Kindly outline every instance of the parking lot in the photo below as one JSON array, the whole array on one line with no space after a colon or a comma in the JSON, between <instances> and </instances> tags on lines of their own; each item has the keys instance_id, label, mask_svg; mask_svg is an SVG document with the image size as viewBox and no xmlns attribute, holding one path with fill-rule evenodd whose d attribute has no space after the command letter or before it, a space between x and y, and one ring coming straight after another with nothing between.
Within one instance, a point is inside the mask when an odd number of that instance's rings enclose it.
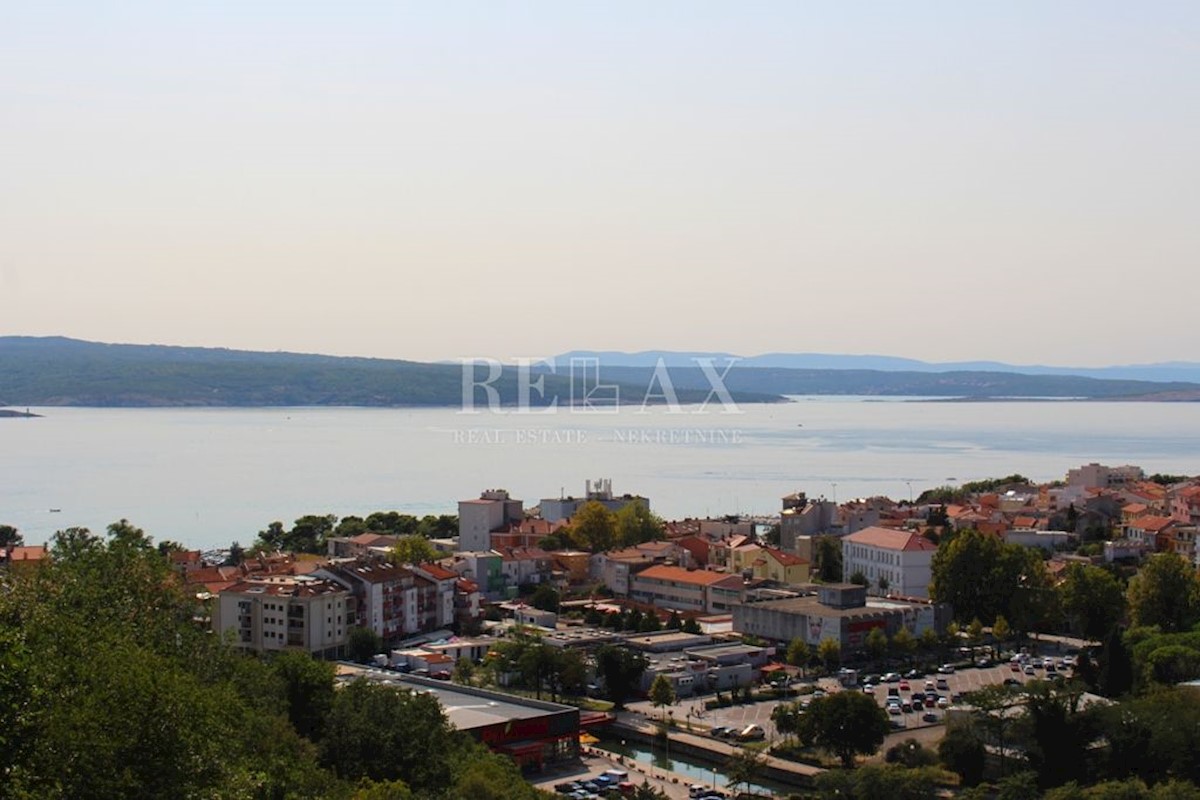
<instances>
[{"instance_id":1,"label":"parking lot","mask_svg":"<svg viewBox=\"0 0 1200 800\"><path fill-rule=\"evenodd\" d=\"M938 674L934 672L892 683L880 683L870 692L881 707L885 707L889 688L896 688L902 701L910 701L914 692L932 692L946 700L946 705L952 704L952 698L991 685L1003 684L1006 679L1014 679L1022 685L1034 680L1044 680L1048 677L1044 669L1035 669L1032 676L1021 670L1013 671L1008 662L998 662L991 666L956 669L953 674ZM705 703L713 699L711 695L700 697L683 699L669 709L655 707L645 701L630 704L630 708L654 719L662 718L668 711L677 724L690 726L694 732L707 733L712 727L723 726L739 730L756 723L765 730L768 741L780 737L771 720L771 714L778 702L793 702L795 698L784 700L766 700L705 711ZM932 727L944 723L945 708L938 708L935 700L934 708L891 715L894 727L904 729ZM835 678L823 678L815 683L820 690L830 693L838 691L864 691L861 686L850 688L842 687ZM934 714L936 721L924 720L926 712ZM933 689L926 689L926 681L934 682ZM1069 678L1070 670L1059 673ZM939 685L938 680L944 680L944 689Z\"/></svg>"}]
</instances>

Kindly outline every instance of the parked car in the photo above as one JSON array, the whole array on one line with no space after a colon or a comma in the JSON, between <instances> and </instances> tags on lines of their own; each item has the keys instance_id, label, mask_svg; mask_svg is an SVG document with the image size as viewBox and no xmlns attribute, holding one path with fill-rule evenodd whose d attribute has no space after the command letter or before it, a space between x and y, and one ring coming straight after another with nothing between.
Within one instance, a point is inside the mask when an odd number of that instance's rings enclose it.
<instances>
[{"instance_id":1,"label":"parked car","mask_svg":"<svg viewBox=\"0 0 1200 800\"><path fill-rule=\"evenodd\" d=\"M914 711L919 711L923 710L924 706L923 699L915 698L911 701L911 706Z\"/></svg>"},{"instance_id":2,"label":"parked car","mask_svg":"<svg viewBox=\"0 0 1200 800\"><path fill-rule=\"evenodd\" d=\"M908 679L918 679L922 677L924 673L920 670L916 669L912 669L905 673L904 672L904 677Z\"/></svg>"},{"instance_id":3,"label":"parked car","mask_svg":"<svg viewBox=\"0 0 1200 800\"><path fill-rule=\"evenodd\" d=\"M924 722L930 723L934 723L938 722L939 718L937 714L933 711L929 711L924 714L922 718Z\"/></svg>"},{"instance_id":4,"label":"parked car","mask_svg":"<svg viewBox=\"0 0 1200 800\"><path fill-rule=\"evenodd\" d=\"M1017 678L1009 677L1004 680L1004 685L1009 686L1018 686L1022 684Z\"/></svg>"},{"instance_id":5,"label":"parked car","mask_svg":"<svg viewBox=\"0 0 1200 800\"><path fill-rule=\"evenodd\" d=\"M886 683L895 683L901 681L901 676L897 673L891 672L884 675L883 680Z\"/></svg>"},{"instance_id":6,"label":"parked car","mask_svg":"<svg viewBox=\"0 0 1200 800\"><path fill-rule=\"evenodd\" d=\"M902 680L899 684L899 689L902 691L910 691L911 687L907 680Z\"/></svg>"},{"instance_id":7,"label":"parked car","mask_svg":"<svg viewBox=\"0 0 1200 800\"><path fill-rule=\"evenodd\" d=\"M887 710L890 715L897 716L902 714L901 706L893 704L888 704Z\"/></svg>"},{"instance_id":8,"label":"parked car","mask_svg":"<svg viewBox=\"0 0 1200 800\"><path fill-rule=\"evenodd\" d=\"M944 664L939 666L937 670L938 674L953 674L955 671L955 667L951 664Z\"/></svg>"},{"instance_id":9,"label":"parked car","mask_svg":"<svg viewBox=\"0 0 1200 800\"><path fill-rule=\"evenodd\" d=\"M625 781L617 785L617 791L623 796L631 796L635 794L636 790L636 786L633 782Z\"/></svg>"},{"instance_id":10,"label":"parked car","mask_svg":"<svg viewBox=\"0 0 1200 800\"><path fill-rule=\"evenodd\" d=\"M760 740L765 738L765 730L760 726L756 724L749 724L737 734L737 738L743 741Z\"/></svg>"},{"instance_id":11,"label":"parked car","mask_svg":"<svg viewBox=\"0 0 1200 800\"><path fill-rule=\"evenodd\" d=\"M1036 674L1033 666L1027 664L1023 669L1024 674L1027 675L1032 676Z\"/></svg>"},{"instance_id":12,"label":"parked car","mask_svg":"<svg viewBox=\"0 0 1200 800\"><path fill-rule=\"evenodd\" d=\"M908 701L901 702L901 708L904 713L910 713L915 709L912 703Z\"/></svg>"},{"instance_id":13,"label":"parked car","mask_svg":"<svg viewBox=\"0 0 1200 800\"><path fill-rule=\"evenodd\" d=\"M709 735L718 738L724 738L728 736L731 730L728 726L715 726L709 730Z\"/></svg>"},{"instance_id":14,"label":"parked car","mask_svg":"<svg viewBox=\"0 0 1200 800\"><path fill-rule=\"evenodd\" d=\"M949 686L947 680L944 678L939 678L936 682L936 688L943 690L948 690Z\"/></svg>"},{"instance_id":15,"label":"parked car","mask_svg":"<svg viewBox=\"0 0 1200 800\"><path fill-rule=\"evenodd\" d=\"M562 794L569 794L579 789L579 784L575 782L563 782L555 785L554 788L555 792Z\"/></svg>"}]
</instances>

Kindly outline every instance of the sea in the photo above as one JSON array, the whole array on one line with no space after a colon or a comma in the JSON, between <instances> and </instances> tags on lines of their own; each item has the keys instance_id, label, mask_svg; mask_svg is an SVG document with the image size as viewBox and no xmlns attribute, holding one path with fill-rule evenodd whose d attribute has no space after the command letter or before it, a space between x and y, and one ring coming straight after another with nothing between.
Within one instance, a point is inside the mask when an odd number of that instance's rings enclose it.
<instances>
[{"instance_id":1,"label":"sea","mask_svg":"<svg viewBox=\"0 0 1200 800\"><path fill-rule=\"evenodd\" d=\"M0 418L0 524L14 524L30 544L45 542L58 530L79 525L99 532L115 520L128 519L159 541L168 539L206 550L249 543L274 519L289 523L304 514L361 515L384 509L416 514L455 513L458 501L501 487L530 507L543 498L583 494L586 480L610 479L613 492L644 495L664 518L778 513L781 496L797 491L840 501L880 494L906 500L929 488L1019 472L1038 481L1058 479L1082 463L1138 464L1151 473L1200 474L1200 403L1093 402L1089 401L948 402L939 398L793 397L788 403L604 409L553 409L545 413L464 412L455 408L391 409L357 408L33 408L40 418Z\"/></svg>"}]
</instances>

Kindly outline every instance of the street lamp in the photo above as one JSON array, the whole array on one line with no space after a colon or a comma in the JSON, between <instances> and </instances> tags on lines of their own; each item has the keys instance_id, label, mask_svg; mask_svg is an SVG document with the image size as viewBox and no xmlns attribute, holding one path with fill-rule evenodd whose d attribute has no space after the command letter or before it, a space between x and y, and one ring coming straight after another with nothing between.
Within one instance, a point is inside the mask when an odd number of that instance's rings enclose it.
<instances>
[{"instance_id":1,"label":"street lamp","mask_svg":"<svg viewBox=\"0 0 1200 800\"><path fill-rule=\"evenodd\" d=\"M913 492L912 488L911 481L905 481L909 491L909 501L911 506L913 502Z\"/></svg>"},{"instance_id":2,"label":"street lamp","mask_svg":"<svg viewBox=\"0 0 1200 800\"><path fill-rule=\"evenodd\" d=\"M832 495L833 503L837 506L837 483L832 481Z\"/></svg>"}]
</instances>

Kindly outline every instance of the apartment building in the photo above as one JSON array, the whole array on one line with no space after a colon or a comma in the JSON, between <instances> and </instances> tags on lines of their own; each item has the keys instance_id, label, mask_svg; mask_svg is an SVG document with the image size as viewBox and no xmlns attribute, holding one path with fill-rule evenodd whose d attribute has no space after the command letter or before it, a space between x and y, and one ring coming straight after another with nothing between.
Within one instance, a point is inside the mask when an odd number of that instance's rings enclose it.
<instances>
[{"instance_id":1,"label":"apartment building","mask_svg":"<svg viewBox=\"0 0 1200 800\"><path fill-rule=\"evenodd\" d=\"M213 628L221 637L232 631L236 646L256 652L301 649L315 655L329 658L344 655L350 629L356 624L356 599L345 587L333 581L312 576L271 576L241 581L220 592L214 608Z\"/></svg>"},{"instance_id":2,"label":"apartment building","mask_svg":"<svg viewBox=\"0 0 1200 800\"><path fill-rule=\"evenodd\" d=\"M871 590L877 593L922 598L928 597L928 586L931 580L931 567L936 545L915 532L875 527L870 527L843 538L843 575L848 578L860 572L869 582Z\"/></svg>"}]
</instances>

